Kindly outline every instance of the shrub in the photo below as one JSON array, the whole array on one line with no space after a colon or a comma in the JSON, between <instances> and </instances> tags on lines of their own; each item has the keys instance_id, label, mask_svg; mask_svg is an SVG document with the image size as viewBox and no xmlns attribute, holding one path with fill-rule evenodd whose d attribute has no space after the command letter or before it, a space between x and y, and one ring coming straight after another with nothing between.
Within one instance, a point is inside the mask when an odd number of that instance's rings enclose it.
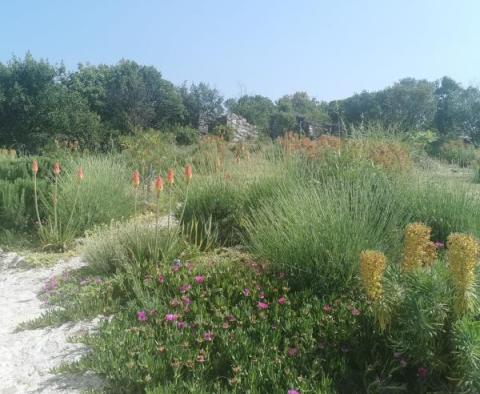
<instances>
[{"instance_id":1,"label":"shrub","mask_svg":"<svg viewBox=\"0 0 480 394\"><path fill-rule=\"evenodd\" d=\"M191 128L185 127L180 127L175 130L175 139L177 144L182 145L192 145L197 143L199 139L199 134L197 130Z\"/></svg>"},{"instance_id":2,"label":"shrub","mask_svg":"<svg viewBox=\"0 0 480 394\"><path fill-rule=\"evenodd\" d=\"M340 291L350 286L358 268L358 256L361 250L376 249L386 252L389 256L398 255L399 228L408 220L408 215L397 207L395 191L386 177L379 176L374 172L366 173L354 180L330 179L316 189L301 187L277 198L274 204L266 204L256 211L247 225L251 246L256 254L269 260L278 269L293 273L303 285L315 287L323 291Z\"/></svg>"},{"instance_id":3,"label":"shrub","mask_svg":"<svg viewBox=\"0 0 480 394\"><path fill-rule=\"evenodd\" d=\"M438 151L438 157L452 164L456 164L462 167L466 167L473 163L477 156L475 148L471 145L467 144L461 140L452 140L442 144Z\"/></svg>"}]
</instances>

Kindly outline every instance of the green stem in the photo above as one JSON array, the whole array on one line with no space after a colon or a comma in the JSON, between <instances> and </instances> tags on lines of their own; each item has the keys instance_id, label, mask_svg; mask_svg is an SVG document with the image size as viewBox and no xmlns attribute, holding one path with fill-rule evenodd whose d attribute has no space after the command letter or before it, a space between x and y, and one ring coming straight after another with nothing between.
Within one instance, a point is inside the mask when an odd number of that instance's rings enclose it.
<instances>
[{"instance_id":1,"label":"green stem","mask_svg":"<svg viewBox=\"0 0 480 394\"><path fill-rule=\"evenodd\" d=\"M40 217L38 203L37 184L37 176L35 172L34 175L34 201L37 219L37 221L39 225L41 231L43 232L43 226Z\"/></svg>"},{"instance_id":2,"label":"green stem","mask_svg":"<svg viewBox=\"0 0 480 394\"><path fill-rule=\"evenodd\" d=\"M73 218L73 216L76 206L78 198L80 187L80 182L77 186L77 189L74 201L69 219L65 228L65 231L67 231Z\"/></svg>"},{"instance_id":3,"label":"green stem","mask_svg":"<svg viewBox=\"0 0 480 394\"><path fill-rule=\"evenodd\" d=\"M172 204L172 185L170 185L169 190L169 206L168 219L168 223L167 227L169 234L170 232L170 222L171 218Z\"/></svg>"},{"instance_id":4,"label":"green stem","mask_svg":"<svg viewBox=\"0 0 480 394\"><path fill-rule=\"evenodd\" d=\"M155 234L155 256L157 252L158 240L158 236L159 218L159 207L160 195L157 196L156 209L156 215ZM156 257L157 259L157 256Z\"/></svg>"}]
</instances>

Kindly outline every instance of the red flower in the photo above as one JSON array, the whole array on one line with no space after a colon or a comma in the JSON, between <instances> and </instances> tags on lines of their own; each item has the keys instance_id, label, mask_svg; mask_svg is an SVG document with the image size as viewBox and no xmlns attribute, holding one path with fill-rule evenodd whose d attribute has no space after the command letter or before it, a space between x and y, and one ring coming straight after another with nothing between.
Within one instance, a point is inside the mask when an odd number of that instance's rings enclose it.
<instances>
[{"instance_id":1,"label":"red flower","mask_svg":"<svg viewBox=\"0 0 480 394\"><path fill-rule=\"evenodd\" d=\"M190 165L186 165L184 169L184 174L187 181L187 183L191 181L193 175L192 170L192 166Z\"/></svg>"},{"instance_id":2,"label":"red flower","mask_svg":"<svg viewBox=\"0 0 480 394\"><path fill-rule=\"evenodd\" d=\"M133 172L131 180L132 182L132 184L135 188L139 186L140 184L140 174L137 170Z\"/></svg>"},{"instance_id":3,"label":"red flower","mask_svg":"<svg viewBox=\"0 0 480 394\"><path fill-rule=\"evenodd\" d=\"M163 189L164 185L163 184L163 180L161 176L157 176L155 182L155 188L157 193L157 197L159 197L160 193Z\"/></svg>"},{"instance_id":4,"label":"red flower","mask_svg":"<svg viewBox=\"0 0 480 394\"><path fill-rule=\"evenodd\" d=\"M32 163L32 172L36 175L38 172L38 161L36 160L35 159Z\"/></svg>"}]
</instances>

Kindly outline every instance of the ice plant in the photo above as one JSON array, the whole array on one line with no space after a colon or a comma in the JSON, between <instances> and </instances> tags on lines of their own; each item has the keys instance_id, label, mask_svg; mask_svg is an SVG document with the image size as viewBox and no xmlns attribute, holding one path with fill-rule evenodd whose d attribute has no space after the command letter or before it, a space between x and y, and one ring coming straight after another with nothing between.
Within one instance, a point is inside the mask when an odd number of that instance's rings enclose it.
<instances>
[{"instance_id":1,"label":"ice plant","mask_svg":"<svg viewBox=\"0 0 480 394\"><path fill-rule=\"evenodd\" d=\"M447 250L446 255L450 274L454 287L455 292L454 311L460 317L470 310L471 304L474 298L475 272L479 251L478 241L471 235L458 233L454 233L449 235L447 242Z\"/></svg>"},{"instance_id":2,"label":"ice plant","mask_svg":"<svg viewBox=\"0 0 480 394\"><path fill-rule=\"evenodd\" d=\"M39 169L37 160L34 160L32 163L33 182L34 190L34 200L35 208L37 219L38 225L39 223L40 230L43 230L43 226L40 217L38 203L37 181L37 174Z\"/></svg>"},{"instance_id":3,"label":"ice plant","mask_svg":"<svg viewBox=\"0 0 480 394\"><path fill-rule=\"evenodd\" d=\"M403 259L402 264L405 271L410 272L415 269L423 267L428 267L432 265L436 257L436 245L430 240L431 228L421 223L413 223L408 225L405 230Z\"/></svg>"},{"instance_id":4,"label":"ice plant","mask_svg":"<svg viewBox=\"0 0 480 394\"><path fill-rule=\"evenodd\" d=\"M382 252L371 250L366 250L361 252L360 257L360 274L364 289L367 296L370 300L375 301L379 300L383 292L382 283L381 283L385 269L386 269L387 261L386 257Z\"/></svg>"}]
</instances>

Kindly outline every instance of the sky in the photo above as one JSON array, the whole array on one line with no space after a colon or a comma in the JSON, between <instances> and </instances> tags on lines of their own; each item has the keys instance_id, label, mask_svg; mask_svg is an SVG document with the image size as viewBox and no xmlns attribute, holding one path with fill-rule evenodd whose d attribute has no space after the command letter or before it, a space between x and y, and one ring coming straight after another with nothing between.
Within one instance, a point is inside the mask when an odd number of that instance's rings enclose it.
<instances>
[{"instance_id":1,"label":"sky","mask_svg":"<svg viewBox=\"0 0 480 394\"><path fill-rule=\"evenodd\" d=\"M238 97L243 94L261 94L274 99L296 91L305 91L320 100L340 99L365 90L370 91L382 89L405 77L434 80L446 75L466 85L480 85L480 0L193 0L0 0L0 62L5 63L14 55L21 57L29 50L36 59L43 58L53 63L63 62L69 70L75 70L79 63L113 64L124 58L155 67L161 71L163 77L177 84L203 81L218 89L226 97Z\"/></svg>"}]
</instances>

